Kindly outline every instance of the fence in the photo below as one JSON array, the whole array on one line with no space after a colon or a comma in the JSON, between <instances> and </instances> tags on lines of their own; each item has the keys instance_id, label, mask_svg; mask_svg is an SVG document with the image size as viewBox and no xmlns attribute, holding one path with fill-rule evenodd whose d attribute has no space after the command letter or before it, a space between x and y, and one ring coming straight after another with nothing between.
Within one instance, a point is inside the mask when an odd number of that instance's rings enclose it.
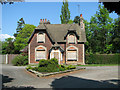
<instances>
[{"instance_id":1,"label":"fence","mask_svg":"<svg viewBox=\"0 0 120 90\"><path fill-rule=\"evenodd\" d=\"M17 56L20 54L0 54L0 63L3 64L11 64L12 60Z\"/></svg>"}]
</instances>

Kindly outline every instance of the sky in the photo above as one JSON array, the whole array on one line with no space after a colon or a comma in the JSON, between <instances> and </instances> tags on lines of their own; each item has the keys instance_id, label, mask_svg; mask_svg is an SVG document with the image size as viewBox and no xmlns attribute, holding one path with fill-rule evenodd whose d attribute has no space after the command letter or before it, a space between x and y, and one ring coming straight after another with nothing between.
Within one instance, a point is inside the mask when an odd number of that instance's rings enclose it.
<instances>
[{"instance_id":1,"label":"sky","mask_svg":"<svg viewBox=\"0 0 120 90\"><path fill-rule=\"evenodd\" d=\"M17 25L17 21L21 18L23 18L26 24L31 24L37 26L39 25L40 19L45 19L45 18L51 22L51 24L60 24L61 22L60 18L61 12L62 2L19 2L12 4L8 4L0 5L1 8L2 6L2 11L0 11L1 13L0 18L2 14L2 22L0 24L2 24L1 40L5 40L3 39L10 37L14 38L13 35L16 31ZM82 12L84 20L90 21L91 16L92 16L97 13L95 12L99 9L98 8L99 3L97 2L69 2L70 18L71 19L73 20L75 16L77 16L81 14ZM114 19L118 17L119 16L115 13L111 13L110 16L111 17ZM78 5L80 5L79 9L78 6Z\"/></svg>"}]
</instances>

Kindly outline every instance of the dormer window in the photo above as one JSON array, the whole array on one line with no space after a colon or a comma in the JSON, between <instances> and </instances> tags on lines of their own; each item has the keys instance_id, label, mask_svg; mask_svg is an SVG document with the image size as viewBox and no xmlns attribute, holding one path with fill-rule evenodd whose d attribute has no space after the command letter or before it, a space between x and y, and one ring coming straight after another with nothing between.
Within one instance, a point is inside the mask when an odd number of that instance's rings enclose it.
<instances>
[{"instance_id":1,"label":"dormer window","mask_svg":"<svg viewBox=\"0 0 120 90\"><path fill-rule=\"evenodd\" d=\"M37 42L41 43L45 43L45 33L39 32L37 35Z\"/></svg>"},{"instance_id":2,"label":"dormer window","mask_svg":"<svg viewBox=\"0 0 120 90\"><path fill-rule=\"evenodd\" d=\"M69 34L68 37L68 43L71 44L75 44L76 42L76 36L73 34Z\"/></svg>"}]
</instances>

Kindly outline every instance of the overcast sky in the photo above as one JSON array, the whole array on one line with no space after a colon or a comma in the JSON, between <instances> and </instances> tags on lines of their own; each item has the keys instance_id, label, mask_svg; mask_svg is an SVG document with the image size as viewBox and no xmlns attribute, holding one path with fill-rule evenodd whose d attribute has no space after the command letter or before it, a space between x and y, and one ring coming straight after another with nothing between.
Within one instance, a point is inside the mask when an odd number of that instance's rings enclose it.
<instances>
[{"instance_id":1,"label":"overcast sky","mask_svg":"<svg viewBox=\"0 0 120 90\"><path fill-rule=\"evenodd\" d=\"M26 24L32 24L36 26L38 26L39 25L40 19L45 19L50 20L51 24L59 24L61 23L60 18L62 3L63 2L22 2L23 3L19 2L20 3L8 4L2 5L2 35L0 35L5 37L2 37L2 40L4 40L4 38L12 37L13 35L16 31L17 26L17 22L20 18L24 17L23 18ZM71 18L69 18L73 20L75 16L76 16L82 13L83 14L83 18L88 21L90 21L91 16L95 15L98 8L99 3L97 2L69 2L69 7ZM111 17L114 19L118 17L119 16L115 13L111 13L110 16ZM79 9L78 6L78 5L80 5Z\"/></svg>"}]
</instances>

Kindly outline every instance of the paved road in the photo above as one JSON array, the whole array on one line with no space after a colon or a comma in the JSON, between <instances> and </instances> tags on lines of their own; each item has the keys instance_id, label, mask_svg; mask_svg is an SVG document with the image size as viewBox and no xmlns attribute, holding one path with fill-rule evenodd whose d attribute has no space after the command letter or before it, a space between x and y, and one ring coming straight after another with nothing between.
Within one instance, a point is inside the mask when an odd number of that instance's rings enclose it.
<instances>
[{"instance_id":1,"label":"paved road","mask_svg":"<svg viewBox=\"0 0 120 90\"><path fill-rule=\"evenodd\" d=\"M3 85L7 87L14 87L33 88L100 88L98 87L103 88L101 87L113 88L118 87L118 66L111 66L93 67L86 67L86 69L75 73L72 73L66 76L57 77L45 78L41 78L37 77L34 75L30 73L25 70L25 67L21 66L23 67L18 66L20 67L8 65L3 64L5 65L2 65L2 74L1 74L3 77Z\"/></svg>"}]
</instances>

